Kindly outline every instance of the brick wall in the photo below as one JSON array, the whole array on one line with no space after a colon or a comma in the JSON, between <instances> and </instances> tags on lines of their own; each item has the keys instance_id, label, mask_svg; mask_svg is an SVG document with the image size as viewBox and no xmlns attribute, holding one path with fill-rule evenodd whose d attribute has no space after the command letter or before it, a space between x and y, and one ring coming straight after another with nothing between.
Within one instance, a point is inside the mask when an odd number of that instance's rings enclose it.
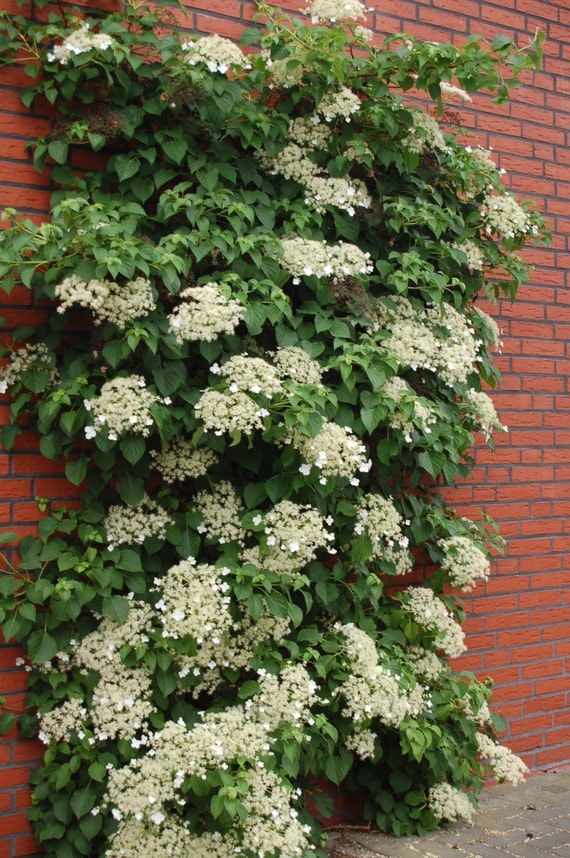
<instances>
[{"instance_id":1,"label":"brick wall","mask_svg":"<svg viewBox=\"0 0 570 858\"><path fill-rule=\"evenodd\" d=\"M534 200L548 218L555 238L550 248L528 251L526 257L536 266L532 283L522 289L515 307L506 302L498 307L504 345L498 363L504 377L499 391L492 396L510 432L497 438L497 452L478 449L475 478L456 492L453 500L468 515L482 508L499 521L508 544L505 557L497 561L493 576L467 603L468 652L461 665L495 679L495 706L508 720L507 741L535 771L570 762L570 288L570 11L567 0L378 0L379 13L370 13L368 25L383 34L404 30L423 39L460 42L472 33L490 37L501 31L523 43L539 28L547 33L543 71L526 77L524 88L515 91L511 104L498 107L482 97L461 113L465 127L473 130L480 145L493 148L509 188ZM28 139L46 132L50 119L41 115L30 116L18 100L18 89L27 82L21 70L0 70L0 207L15 206L31 217L41 217L49 200L46 179L33 170L25 145ZM33 437L20 437L15 455L0 454L0 526L23 534L31 531L38 512L33 497L64 498L67 490L58 467L39 458ZM36 851L25 820L29 771L41 750L33 743L16 742L12 735L0 741L0 858L34 855ZM252 0L187 0L189 29L237 37L256 9ZM0 651L0 690L18 707L22 702L26 675L16 664L17 649L5 645ZM27 291L16 291L0 307L8 327L36 322L42 310L34 306ZM19 13L14 0L3 0L5 9ZM303 0L284 5L287 9L304 8ZM0 404L0 421L7 406Z\"/></svg>"}]
</instances>

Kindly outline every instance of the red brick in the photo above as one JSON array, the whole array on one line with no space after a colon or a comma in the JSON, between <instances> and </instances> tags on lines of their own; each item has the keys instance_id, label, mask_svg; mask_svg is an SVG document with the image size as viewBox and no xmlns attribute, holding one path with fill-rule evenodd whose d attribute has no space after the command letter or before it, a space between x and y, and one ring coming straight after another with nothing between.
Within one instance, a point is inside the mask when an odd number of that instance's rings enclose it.
<instances>
[{"instance_id":1,"label":"red brick","mask_svg":"<svg viewBox=\"0 0 570 858\"><path fill-rule=\"evenodd\" d=\"M547 713L527 718L523 718L519 720L511 718L510 725L514 735L521 735L531 733L538 733L553 727L553 718L552 713Z\"/></svg>"},{"instance_id":2,"label":"red brick","mask_svg":"<svg viewBox=\"0 0 570 858\"><path fill-rule=\"evenodd\" d=\"M526 679L530 679L534 677L560 675L564 670L564 662L561 660L544 663L540 663L530 664L522 667L522 676Z\"/></svg>"},{"instance_id":3,"label":"red brick","mask_svg":"<svg viewBox=\"0 0 570 858\"><path fill-rule=\"evenodd\" d=\"M554 693L568 690L568 676L559 676L542 680L537 680L535 684L535 693L539 695L544 694L552 694Z\"/></svg>"},{"instance_id":4,"label":"red brick","mask_svg":"<svg viewBox=\"0 0 570 858\"><path fill-rule=\"evenodd\" d=\"M517 629L527 627L529 623L529 616L528 612L519 612L515 613L493 615L489 613L485 619L485 631L495 631L500 629L504 630Z\"/></svg>"},{"instance_id":5,"label":"red brick","mask_svg":"<svg viewBox=\"0 0 570 858\"><path fill-rule=\"evenodd\" d=\"M0 773L0 788L4 789L10 787L24 786L28 784L30 773L28 766L20 766L18 767L5 767ZM8 833L3 830L3 833Z\"/></svg>"},{"instance_id":6,"label":"red brick","mask_svg":"<svg viewBox=\"0 0 570 858\"><path fill-rule=\"evenodd\" d=\"M15 839L15 845L14 858L26 858L26 856L33 856L37 855L38 846L31 834L27 836L21 836Z\"/></svg>"},{"instance_id":7,"label":"red brick","mask_svg":"<svg viewBox=\"0 0 570 858\"><path fill-rule=\"evenodd\" d=\"M2 833L4 836L12 834L20 834L32 829L31 828L27 820L25 813L17 813L15 814L5 815L2 819Z\"/></svg>"},{"instance_id":8,"label":"red brick","mask_svg":"<svg viewBox=\"0 0 570 858\"><path fill-rule=\"evenodd\" d=\"M40 742L32 741L20 741L14 747L12 761L15 763L32 762L36 762L42 759L45 748Z\"/></svg>"},{"instance_id":9,"label":"red brick","mask_svg":"<svg viewBox=\"0 0 570 858\"><path fill-rule=\"evenodd\" d=\"M537 751L535 756L536 762L535 764L537 768L544 768L548 766L554 766L562 762L568 762L569 758L568 751L568 745L564 746L551 748L547 750L541 750Z\"/></svg>"},{"instance_id":10,"label":"red brick","mask_svg":"<svg viewBox=\"0 0 570 858\"><path fill-rule=\"evenodd\" d=\"M555 695L551 695L535 696L524 702L524 710L526 714L529 714L540 711L545 711L556 712L562 710L565 706L565 698L564 694L559 694Z\"/></svg>"}]
</instances>

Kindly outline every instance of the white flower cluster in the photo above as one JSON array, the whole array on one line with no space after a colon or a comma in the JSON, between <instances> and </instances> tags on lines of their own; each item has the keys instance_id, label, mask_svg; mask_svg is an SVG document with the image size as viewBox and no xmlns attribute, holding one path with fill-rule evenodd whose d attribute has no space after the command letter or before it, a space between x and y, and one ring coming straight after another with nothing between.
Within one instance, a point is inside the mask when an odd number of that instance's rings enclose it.
<instances>
[{"instance_id":1,"label":"white flower cluster","mask_svg":"<svg viewBox=\"0 0 570 858\"><path fill-rule=\"evenodd\" d=\"M342 477L350 479L353 485L358 485L359 481L354 472L367 473L373 464L367 456L367 447L356 438L349 427L343 427L331 422L324 422L318 434L314 437L310 437L294 429L284 443L292 443L306 462L299 469L301 473L308 475L314 466L321 474L320 482L324 485L329 477Z\"/></svg>"},{"instance_id":2,"label":"white flower cluster","mask_svg":"<svg viewBox=\"0 0 570 858\"><path fill-rule=\"evenodd\" d=\"M465 395L464 404L471 414L479 426L488 442L491 438L494 430L498 430L507 431L507 427L500 422L494 405L489 395L482 391L477 391L474 389L469 389Z\"/></svg>"},{"instance_id":3,"label":"white flower cluster","mask_svg":"<svg viewBox=\"0 0 570 858\"><path fill-rule=\"evenodd\" d=\"M196 448L191 440L186 439L181 436L175 436L159 451L152 451L151 455L154 460L154 465L166 482L170 484L183 480L203 476L219 460L217 455L208 447Z\"/></svg>"},{"instance_id":4,"label":"white flower cluster","mask_svg":"<svg viewBox=\"0 0 570 858\"><path fill-rule=\"evenodd\" d=\"M240 432L249 435L264 428L264 419L270 413L244 392L230 393L209 389L204 391L195 406L195 414L202 422L206 430L212 430L218 437L225 433Z\"/></svg>"},{"instance_id":5,"label":"white flower cluster","mask_svg":"<svg viewBox=\"0 0 570 858\"><path fill-rule=\"evenodd\" d=\"M135 375L126 377L118 377L105 382L96 398L83 401L87 411L92 411L94 418L94 425L85 427L86 438L94 438L101 428L106 427L108 439L115 440L129 431L147 438L154 423L151 411L152 406L163 400L146 389L146 381L142 376Z\"/></svg>"},{"instance_id":6,"label":"white flower cluster","mask_svg":"<svg viewBox=\"0 0 570 858\"><path fill-rule=\"evenodd\" d=\"M482 172L489 176L497 174L497 166L493 158L492 151L479 145L474 148L468 144L465 148L465 150L477 164L477 172L480 173Z\"/></svg>"},{"instance_id":7,"label":"white flower cluster","mask_svg":"<svg viewBox=\"0 0 570 858\"><path fill-rule=\"evenodd\" d=\"M428 805L438 819L444 819L452 822L462 820L471 822L473 817L474 808L467 794L457 789L446 782L443 781L431 787L428 792Z\"/></svg>"},{"instance_id":8,"label":"white flower cluster","mask_svg":"<svg viewBox=\"0 0 570 858\"><path fill-rule=\"evenodd\" d=\"M172 639L190 636L200 645L205 638L209 638L217 648L234 625L228 609L232 599L227 594L229 586L225 581L221 570L207 564L195 564L188 560L184 560L169 569L160 582L161 598L154 607L160 612L165 636Z\"/></svg>"},{"instance_id":9,"label":"white flower cluster","mask_svg":"<svg viewBox=\"0 0 570 858\"><path fill-rule=\"evenodd\" d=\"M435 633L438 639L434 648L442 650L450 658L457 657L465 651L464 632L440 599L428 587L411 587L406 590L402 608L410 612L415 622L426 631Z\"/></svg>"},{"instance_id":10,"label":"white flower cluster","mask_svg":"<svg viewBox=\"0 0 570 858\"><path fill-rule=\"evenodd\" d=\"M75 660L80 666L99 673L99 680L93 691L91 717L96 738L101 741L118 738L132 740L139 731L146 729L148 720L155 710L152 701L150 672L142 665L126 668L118 651L133 627L127 622L125 629L113 620L105 617L97 630L84 638L75 655ZM142 622L148 621L147 613L144 608L141 612ZM141 639L138 633L136 642Z\"/></svg>"},{"instance_id":11,"label":"white flower cluster","mask_svg":"<svg viewBox=\"0 0 570 858\"><path fill-rule=\"evenodd\" d=\"M319 23L321 20L333 23L358 20L366 18L366 12L371 11L359 0L307 0L309 7L308 11L311 16L313 23Z\"/></svg>"},{"instance_id":12,"label":"white flower cluster","mask_svg":"<svg viewBox=\"0 0 570 858\"><path fill-rule=\"evenodd\" d=\"M286 58L273 60L267 55L265 56L267 68L271 69L273 83L280 87L287 88L297 85L301 82L305 69L305 65L307 54L307 49L300 45L290 46L291 52Z\"/></svg>"},{"instance_id":13,"label":"white flower cluster","mask_svg":"<svg viewBox=\"0 0 570 858\"><path fill-rule=\"evenodd\" d=\"M374 558L393 564L394 570L393 574L400 575L408 573L413 567L413 557L408 549L409 541L402 531L403 518L395 507L392 500L379 494L368 494L363 499L358 510L354 532L358 535L366 532L372 544Z\"/></svg>"},{"instance_id":14,"label":"white flower cluster","mask_svg":"<svg viewBox=\"0 0 570 858\"><path fill-rule=\"evenodd\" d=\"M465 164L470 171L470 176L464 183L464 192L467 198L479 204L480 195L488 193L492 188L497 186L500 176L503 170L499 171L493 158L491 151L480 146L473 147L468 145L464 147L465 158L461 159L461 153L458 153L458 158L465 161Z\"/></svg>"},{"instance_id":15,"label":"white flower cluster","mask_svg":"<svg viewBox=\"0 0 570 858\"><path fill-rule=\"evenodd\" d=\"M276 772L260 768L251 770L247 780L249 788L243 799L246 815L242 830L242 837L249 854L260 856L273 855L285 858L307 855L307 849L311 848L308 841L310 827L302 825L297 818L298 813L292 805L292 800L295 794L290 787L284 785Z\"/></svg>"},{"instance_id":16,"label":"white flower cluster","mask_svg":"<svg viewBox=\"0 0 570 858\"><path fill-rule=\"evenodd\" d=\"M87 710L82 699L71 699L62 703L49 712L39 715L39 730L38 737L46 746L51 742L68 742L73 732L82 732L87 718Z\"/></svg>"},{"instance_id":17,"label":"white flower cluster","mask_svg":"<svg viewBox=\"0 0 570 858\"><path fill-rule=\"evenodd\" d=\"M361 250L358 246L348 243L340 243L336 245L330 245L323 241L317 241L294 236L281 239L283 254L280 264L294 276L293 283L299 283L302 276L331 277L339 278L352 277L359 277L372 271L372 264L370 254Z\"/></svg>"},{"instance_id":18,"label":"white flower cluster","mask_svg":"<svg viewBox=\"0 0 570 858\"><path fill-rule=\"evenodd\" d=\"M252 396L260 395L267 401L283 390L280 370L262 358L245 355L236 355L231 358L221 367L214 363L210 369L211 373L221 375L227 379L228 387L226 391L209 389L203 392L195 407L196 414L202 421L206 429L213 430L216 435L238 431L250 435L257 429L264 429L264 420L270 413L264 403L260 404Z\"/></svg>"},{"instance_id":19,"label":"white flower cluster","mask_svg":"<svg viewBox=\"0 0 570 858\"><path fill-rule=\"evenodd\" d=\"M281 722L302 725L311 719L311 708L317 701L317 686L302 664L287 664L279 675L270 674L263 670L258 671L260 692L246 704L249 717L263 725L269 731L275 731Z\"/></svg>"},{"instance_id":20,"label":"white flower cluster","mask_svg":"<svg viewBox=\"0 0 570 858\"><path fill-rule=\"evenodd\" d=\"M318 114L311 114L297 117L290 122L288 130L292 141L302 147L318 151L326 148L333 136L333 132L330 127L322 123L321 119Z\"/></svg>"},{"instance_id":21,"label":"white flower cluster","mask_svg":"<svg viewBox=\"0 0 570 858\"><path fill-rule=\"evenodd\" d=\"M120 656L120 648L126 644L135 645L146 639L146 634L152 623L152 609L144 603L131 601L129 613L124 623L119 624L109 617L104 617L97 628L84 638L68 660L68 668L78 668L82 673L93 672L99 677L94 688L89 708L80 700L69 700L40 717L40 737L46 744L52 741L67 741L74 729L80 740L88 735L90 743L118 738L132 740L139 731L146 728L147 720L155 710L151 702L151 679L148 670L143 666L129 668L124 665ZM90 724L92 725L93 736L89 736Z\"/></svg>"},{"instance_id":22,"label":"white flower cluster","mask_svg":"<svg viewBox=\"0 0 570 858\"><path fill-rule=\"evenodd\" d=\"M117 544L143 544L145 539L153 537L164 538L166 529L171 522L168 513L153 500L145 495L141 501L136 506L116 505L110 506L107 514L103 521L110 550Z\"/></svg>"},{"instance_id":23,"label":"white flower cluster","mask_svg":"<svg viewBox=\"0 0 570 858\"><path fill-rule=\"evenodd\" d=\"M96 324L106 321L113 322L118 328L123 329L136 319L146 316L156 308L151 282L141 277L121 285L113 281L92 279L88 282L73 274L55 286L55 295L61 301L56 311L63 313L75 304L92 311Z\"/></svg>"},{"instance_id":24,"label":"white flower cluster","mask_svg":"<svg viewBox=\"0 0 570 858\"><path fill-rule=\"evenodd\" d=\"M361 723L365 727L375 717L388 727L398 727L407 716L417 717L424 710L426 703L422 687L418 683L410 689L404 688L400 677L381 664L375 642L368 634L351 623L339 628L346 640L346 651L350 667L350 677L337 688L337 694L343 697L346 705L342 713L344 717L352 719L355 724L357 736Z\"/></svg>"},{"instance_id":25,"label":"white flower cluster","mask_svg":"<svg viewBox=\"0 0 570 858\"><path fill-rule=\"evenodd\" d=\"M52 354L44 343L25 344L13 351L8 364L0 368L0 394L6 393L9 387L19 381L23 373L31 369L46 369L50 372L51 380L55 380L56 372L52 367Z\"/></svg>"},{"instance_id":26,"label":"white flower cluster","mask_svg":"<svg viewBox=\"0 0 570 858\"><path fill-rule=\"evenodd\" d=\"M507 780L514 784L524 781L524 776L528 769L525 763L507 747L496 743L492 738L482 733L477 733L477 741L479 748L479 754L485 764L491 766L497 779L501 782Z\"/></svg>"},{"instance_id":27,"label":"white flower cluster","mask_svg":"<svg viewBox=\"0 0 570 858\"><path fill-rule=\"evenodd\" d=\"M263 166L273 175L281 175L286 179L295 181L305 188L305 202L317 212L324 212L329 205L345 211L353 217L357 207L368 208L372 201L362 180L343 177L332 177L322 171L308 156L310 149L290 141L278 155L269 157L262 153L260 159Z\"/></svg>"},{"instance_id":28,"label":"white flower cluster","mask_svg":"<svg viewBox=\"0 0 570 858\"><path fill-rule=\"evenodd\" d=\"M412 124L402 142L402 145L409 151L421 155L428 149L433 149L448 153L450 150L439 125L436 119L419 109L415 109L412 114Z\"/></svg>"},{"instance_id":29,"label":"white flower cluster","mask_svg":"<svg viewBox=\"0 0 570 858\"><path fill-rule=\"evenodd\" d=\"M492 722L492 715L487 701L485 700L480 704L476 711L474 711L471 701L467 696L464 700L463 710L467 718L481 727L488 727Z\"/></svg>"},{"instance_id":30,"label":"white flower cluster","mask_svg":"<svg viewBox=\"0 0 570 858\"><path fill-rule=\"evenodd\" d=\"M179 305L168 318L170 328L174 333L178 344L187 341L214 341L222 334L232 334L243 317L245 310L244 306L238 301L226 298L222 293L217 283L208 283L201 286L189 287L180 293L181 298L186 299L185 303Z\"/></svg>"},{"instance_id":31,"label":"white flower cluster","mask_svg":"<svg viewBox=\"0 0 570 858\"><path fill-rule=\"evenodd\" d=\"M361 26L357 26L354 30L354 34L357 39L367 44L372 44L375 36L376 35L374 31L368 28ZM369 11L374 11L370 9Z\"/></svg>"},{"instance_id":32,"label":"white flower cluster","mask_svg":"<svg viewBox=\"0 0 570 858\"><path fill-rule=\"evenodd\" d=\"M394 402L394 408L390 410L388 418L389 424L392 428L402 431L407 442L411 442L411 436L414 429L421 429L426 435L431 433L430 426L436 423L436 419L431 408L420 400L407 382L398 376L394 376L382 385L380 392Z\"/></svg>"},{"instance_id":33,"label":"white flower cluster","mask_svg":"<svg viewBox=\"0 0 570 858\"><path fill-rule=\"evenodd\" d=\"M193 682L191 693L196 699L204 690L210 693L225 681L221 670L228 668L238 671L250 667L257 648L265 642L271 641L279 647L290 629L290 620L286 618L277 618L266 609L255 621L247 613L242 619L234 620L231 633L216 641L210 635L197 640L198 644L196 654L192 656L173 652L173 657L179 668L179 676L182 680L191 673L194 681L199 677L199 682ZM229 570L221 569L219 573L224 574Z\"/></svg>"},{"instance_id":34,"label":"white flower cluster","mask_svg":"<svg viewBox=\"0 0 570 858\"><path fill-rule=\"evenodd\" d=\"M283 389L279 371L271 364L262 358L245 355L234 355L220 368L220 374L228 380L230 392L246 391L255 394L262 394L268 398L280 393Z\"/></svg>"},{"instance_id":35,"label":"white flower cluster","mask_svg":"<svg viewBox=\"0 0 570 858\"><path fill-rule=\"evenodd\" d=\"M293 804L298 794L288 788L273 774L267 774L263 760L270 756L273 740L272 734L283 721L301 726L310 717L310 709L316 700L316 687L302 665L287 665L278 678L260 672L258 695L248 701L244 707L236 706L220 712L201 713L201 721L189 729L182 720L166 723L162 730L148 737L150 752L126 766L110 773L106 801L113 806L112 814L119 824L111 839L111 854L116 858L135 858L141 854L141 843L151 846L157 858L175 855L190 855L194 858L225 858L236 853L302 856L310 846L308 839L310 831L298 822ZM247 811L227 834L190 835L188 822L181 822L175 810L186 803L180 788L190 776L205 777L209 770L229 770L236 762L248 786L239 796ZM135 835L142 835L142 841L136 844ZM172 853L173 845L183 849Z\"/></svg>"},{"instance_id":36,"label":"white flower cluster","mask_svg":"<svg viewBox=\"0 0 570 858\"><path fill-rule=\"evenodd\" d=\"M284 347L273 353L273 360L275 365L278 369L281 376L290 378L300 384L308 384L317 386L321 386L321 378L323 370L320 364L306 353L302 348L294 346Z\"/></svg>"},{"instance_id":37,"label":"white flower cluster","mask_svg":"<svg viewBox=\"0 0 570 858\"><path fill-rule=\"evenodd\" d=\"M325 548L330 554L335 552L328 546L334 538L334 534L326 530L324 523L318 510L310 505L302 505L286 500L278 502L269 512L259 517L259 524L264 523L265 545L246 549L242 555L242 562L252 563L256 566L269 569L281 575L293 576L303 567L316 557L317 548Z\"/></svg>"},{"instance_id":38,"label":"white flower cluster","mask_svg":"<svg viewBox=\"0 0 570 858\"><path fill-rule=\"evenodd\" d=\"M359 111L361 104L358 95L353 91L347 87L343 87L337 91L332 90L326 93L321 100L318 106L318 113L323 115L324 119L329 122L334 120L338 117L342 117L347 122L349 122L351 115Z\"/></svg>"},{"instance_id":39,"label":"white flower cluster","mask_svg":"<svg viewBox=\"0 0 570 858\"><path fill-rule=\"evenodd\" d=\"M488 234L495 233L509 238L513 238L518 235L531 233L532 229L529 214L525 211L512 194L505 193L503 194L489 194L485 199L483 204L482 213L486 223L485 229Z\"/></svg>"},{"instance_id":40,"label":"white flower cluster","mask_svg":"<svg viewBox=\"0 0 570 858\"><path fill-rule=\"evenodd\" d=\"M377 736L375 733L367 729L365 729L348 736L345 743L347 749L354 751L357 756L363 760L369 759L374 760L376 754L375 743Z\"/></svg>"},{"instance_id":41,"label":"white flower cluster","mask_svg":"<svg viewBox=\"0 0 570 858\"><path fill-rule=\"evenodd\" d=\"M61 45L55 45L47 55L48 62L58 61L62 65L66 65L72 56L76 56L91 50L97 50L102 51L115 45L114 41L112 37L103 33L92 33L89 29L89 24L82 20L78 29L65 38Z\"/></svg>"},{"instance_id":42,"label":"white flower cluster","mask_svg":"<svg viewBox=\"0 0 570 858\"><path fill-rule=\"evenodd\" d=\"M450 386L457 382L465 382L468 376L474 369L479 358L482 342L477 338L471 321L450 305L444 303L439 307L434 307L426 309L426 316L431 330L435 332L441 327L446 331L447 335L438 337L438 350L437 355L438 371L445 383Z\"/></svg>"},{"instance_id":43,"label":"white flower cluster","mask_svg":"<svg viewBox=\"0 0 570 858\"><path fill-rule=\"evenodd\" d=\"M481 247L472 240L468 239L459 244L453 244L452 246L464 253L467 258L467 267L472 271L482 271L484 266L485 256Z\"/></svg>"},{"instance_id":44,"label":"white flower cluster","mask_svg":"<svg viewBox=\"0 0 570 858\"><path fill-rule=\"evenodd\" d=\"M478 580L488 578L490 571L490 563L484 552L468 537L457 535L437 542L438 546L443 551L445 556L440 567L447 572L449 577L449 582L452 586L462 590L471 590Z\"/></svg>"},{"instance_id":45,"label":"white flower cluster","mask_svg":"<svg viewBox=\"0 0 570 858\"><path fill-rule=\"evenodd\" d=\"M487 337L494 346L501 345L501 330L494 318L476 306L473 307L476 318L480 321L482 321L486 331Z\"/></svg>"},{"instance_id":46,"label":"white flower cluster","mask_svg":"<svg viewBox=\"0 0 570 858\"><path fill-rule=\"evenodd\" d=\"M126 644L135 645L146 639L146 633L152 622L152 609L144 603L132 601L127 619L122 625L107 616L102 619L98 628L84 638L74 654L73 660L79 667L99 673L99 679L93 693L90 713L96 738L100 740L119 738L132 740L138 732L146 728L148 719L155 709L151 701L151 674L144 665L125 667L120 656L120 648Z\"/></svg>"},{"instance_id":47,"label":"white flower cluster","mask_svg":"<svg viewBox=\"0 0 570 858\"><path fill-rule=\"evenodd\" d=\"M243 506L235 490L229 481L219 481L211 492L201 491L196 495L195 504L202 517L202 524L198 526L198 531L204 534L210 539L214 539L220 544L235 542L243 546L244 538L244 531L242 527L240 515L243 511Z\"/></svg>"},{"instance_id":48,"label":"white flower cluster","mask_svg":"<svg viewBox=\"0 0 570 858\"><path fill-rule=\"evenodd\" d=\"M392 307L378 303L375 313L375 329L381 328L390 332L390 336L380 342L379 346L394 355L403 366L416 370L422 368L438 374L447 386L452 386L457 382L464 383L475 368L479 358L482 342L475 337L475 331L471 322L451 306L446 304L416 310L408 299L397 295L392 301Z\"/></svg>"},{"instance_id":49,"label":"white flower cluster","mask_svg":"<svg viewBox=\"0 0 570 858\"><path fill-rule=\"evenodd\" d=\"M440 86L441 98L444 103L461 102L459 103L468 102L472 102L471 96L463 89L444 81L440 81Z\"/></svg>"},{"instance_id":50,"label":"white flower cluster","mask_svg":"<svg viewBox=\"0 0 570 858\"><path fill-rule=\"evenodd\" d=\"M151 827L141 814L132 817L126 822L122 822L118 831L109 838L109 845L105 852L105 858L139 858L143 855L155 858L172 858L172 856L192 856L192 858L228 858L228 843L220 834L206 832L200 835L191 834L189 824L170 815L166 824L161 811L156 811L151 817Z\"/></svg>"},{"instance_id":51,"label":"white flower cluster","mask_svg":"<svg viewBox=\"0 0 570 858\"><path fill-rule=\"evenodd\" d=\"M200 37L196 39L182 43L182 49L188 52L188 64L193 65L204 63L210 72L218 72L224 74L231 68L240 68L246 65L246 59L239 46L232 41L216 34Z\"/></svg>"},{"instance_id":52,"label":"white flower cluster","mask_svg":"<svg viewBox=\"0 0 570 858\"><path fill-rule=\"evenodd\" d=\"M434 652L427 650L420 646L409 647L407 651L410 661L410 665L415 675L429 682L435 682L445 669L446 663Z\"/></svg>"}]
</instances>

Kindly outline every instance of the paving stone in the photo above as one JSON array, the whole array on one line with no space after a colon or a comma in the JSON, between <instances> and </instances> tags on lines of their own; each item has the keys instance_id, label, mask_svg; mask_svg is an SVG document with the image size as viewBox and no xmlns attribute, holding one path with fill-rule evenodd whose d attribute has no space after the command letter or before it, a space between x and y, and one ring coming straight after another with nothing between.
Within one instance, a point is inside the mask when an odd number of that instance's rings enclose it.
<instances>
[{"instance_id":1,"label":"paving stone","mask_svg":"<svg viewBox=\"0 0 570 858\"><path fill-rule=\"evenodd\" d=\"M496 786L484 791L480 801L481 810L475 815L473 825L461 823L438 829L423 838L409 837L399 839L375 832L354 832L331 835L327 848L330 858L547 858L570 858L570 768L561 771L535 776L516 787Z\"/></svg>"}]
</instances>

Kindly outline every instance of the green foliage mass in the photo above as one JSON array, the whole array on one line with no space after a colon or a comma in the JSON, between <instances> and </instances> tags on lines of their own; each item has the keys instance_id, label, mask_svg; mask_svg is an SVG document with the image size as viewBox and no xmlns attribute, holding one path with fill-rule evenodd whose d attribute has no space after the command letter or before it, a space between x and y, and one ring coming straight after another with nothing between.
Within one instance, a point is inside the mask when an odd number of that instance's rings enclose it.
<instances>
[{"instance_id":1,"label":"green foliage mass","mask_svg":"<svg viewBox=\"0 0 570 858\"><path fill-rule=\"evenodd\" d=\"M494 759L481 759L481 734L495 743L499 720L488 712L489 688L470 674L455 674L447 659L461 651L459 589L469 589L473 556L485 578L489 549L501 547L491 521L462 519L441 495L471 473L474 433L502 428L480 390L497 379L491 352L497 337L491 318L474 307L479 294L513 296L529 274L518 250L545 237L541 218L505 192L489 152L458 142L462 132L445 100L487 90L500 100L540 58L540 39L523 52L500 35L490 44L471 38L461 49L398 36L376 49L357 23L307 23L263 6L264 24L245 31L242 48L177 32L168 13L128 4L123 14L88 11L89 27L47 2L41 22L3 14L0 47L5 64L23 63L32 80L22 99L29 109L52 105L59 118L48 135L32 144L34 164L49 173L54 188L49 220L39 224L7 210L0 245L0 275L4 291L21 282L52 308L41 328L15 330L0 380L12 403L1 441L8 451L23 428L36 434L44 457L64 461L67 479L80 490L80 503L67 510L45 502L38 535L21 540L17 570L7 567L0 584L4 636L21 642L29 660L29 713L21 718L22 735L41 734L47 745L43 765L34 772L31 820L47 856L142 854L284 856L319 854L320 828L294 790L312 791L320 778L367 791L366 818L395 835L425 832L456 813L433 802L433 788L445 784L472 804ZM187 758L202 728L222 738L217 760ZM298 808L285 825L275 808ZM423 598L424 611L414 610L414 592ZM256 843L247 818L263 833Z\"/></svg>"}]
</instances>

